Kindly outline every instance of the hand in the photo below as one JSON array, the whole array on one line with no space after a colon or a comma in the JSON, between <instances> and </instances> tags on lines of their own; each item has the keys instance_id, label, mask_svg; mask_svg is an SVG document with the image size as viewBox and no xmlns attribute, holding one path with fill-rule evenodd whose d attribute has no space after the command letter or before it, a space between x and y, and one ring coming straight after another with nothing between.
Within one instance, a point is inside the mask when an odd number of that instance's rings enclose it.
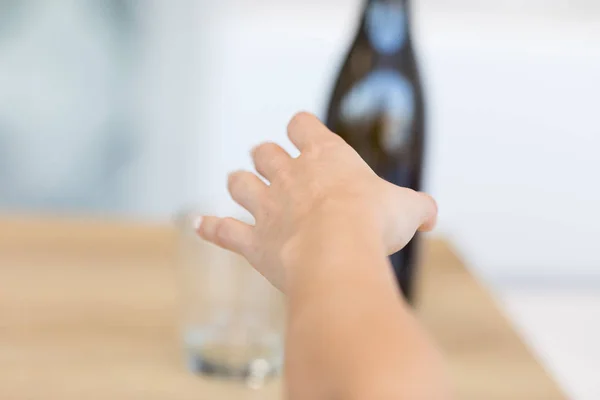
<instances>
[{"instance_id":1,"label":"hand","mask_svg":"<svg viewBox=\"0 0 600 400\"><path fill-rule=\"evenodd\" d=\"M295 239L303 235L308 235L325 220L351 220L358 231L369 225L370 231L378 234L388 253L392 254L405 246L419 229L430 230L435 224L437 209L435 201L428 195L394 185L378 177L353 149L338 136L330 131L313 115L306 113L299 113L290 121L287 134L293 143L302 153L296 160L277 144L265 143L255 148L252 153L255 168L271 185L266 184L253 172L241 171L232 173L228 180L228 189L233 199L253 215L256 223L252 226L232 218L203 217L197 233L204 239L242 255L275 286L285 291L289 274L285 269L284 259ZM344 231L336 232L334 228L330 235L343 235Z\"/></svg>"}]
</instances>

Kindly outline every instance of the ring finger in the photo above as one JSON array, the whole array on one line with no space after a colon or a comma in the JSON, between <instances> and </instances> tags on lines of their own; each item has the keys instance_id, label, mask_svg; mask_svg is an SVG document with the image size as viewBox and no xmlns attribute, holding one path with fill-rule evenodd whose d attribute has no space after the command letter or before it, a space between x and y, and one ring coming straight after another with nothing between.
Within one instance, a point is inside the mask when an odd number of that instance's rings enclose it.
<instances>
[{"instance_id":1,"label":"ring finger","mask_svg":"<svg viewBox=\"0 0 600 400\"><path fill-rule=\"evenodd\" d=\"M271 182L275 177L289 166L292 160L291 156L281 147L279 145L272 143L265 143L253 149L252 156L256 170L264 177Z\"/></svg>"},{"instance_id":2,"label":"ring finger","mask_svg":"<svg viewBox=\"0 0 600 400\"><path fill-rule=\"evenodd\" d=\"M246 171L238 171L229 175L228 180L228 189L231 196L235 202L243 207L256 217L258 211L266 196L268 188L266 184L257 176L253 173Z\"/></svg>"}]
</instances>

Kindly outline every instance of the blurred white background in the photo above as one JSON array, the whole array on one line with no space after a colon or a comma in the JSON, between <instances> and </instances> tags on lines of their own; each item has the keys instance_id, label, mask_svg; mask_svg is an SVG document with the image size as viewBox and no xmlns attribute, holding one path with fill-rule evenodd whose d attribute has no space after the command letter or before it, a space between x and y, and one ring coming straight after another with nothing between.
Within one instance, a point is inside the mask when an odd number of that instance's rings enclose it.
<instances>
[{"instance_id":1,"label":"blurred white background","mask_svg":"<svg viewBox=\"0 0 600 400\"><path fill-rule=\"evenodd\" d=\"M334 77L355 32L361 0L334 0L104 1L0 1L0 206L6 211L61 211L90 212L166 221L181 207L198 203L226 211L232 206L224 191L227 171L250 166L248 149L261 140L278 140L293 150L285 138L285 125L296 110L308 110L323 116ZM600 370L597 320L600 315L600 254L595 243L600 239L600 187L596 174L600 171L600 123L596 111L600 89L600 2L593 0L423 0L415 2L414 35L427 90L429 120L426 186L441 204L438 234L449 236L472 268L498 289L510 312L564 386L577 399L600 399L600 387L585 371Z\"/></svg>"}]
</instances>

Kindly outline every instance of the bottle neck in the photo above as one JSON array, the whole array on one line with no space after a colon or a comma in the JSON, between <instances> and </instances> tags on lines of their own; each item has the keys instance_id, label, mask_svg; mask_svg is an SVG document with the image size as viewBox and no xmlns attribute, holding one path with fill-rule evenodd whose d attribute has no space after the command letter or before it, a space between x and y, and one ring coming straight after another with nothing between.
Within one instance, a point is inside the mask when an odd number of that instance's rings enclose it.
<instances>
[{"instance_id":1,"label":"bottle neck","mask_svg":"<svg viewBox=\"0 0 600 400\"><path fill-rule=\"evenodd\" d=\"M381 3L394 4L398 4L402 5L407 6L409 2L409 0L366 0L365 2L367 5L375 3Z\"/></svg>"},{"instance_id":2,"label":"bottle neck","mask_svg":"<svg viewBox=\"0 0 600 400\"><path fill-rule=\"evenodd\" d=\"M410 0L364 0L364 13L365 15L369 8L376 7L398 7L403 9L408 15L408 10L410 7Z\"/></svg>"},{"instance_id":3,"label":"bottle neck","mask_svg":"<svg viewBox=\"0 0 600 400\"><path fill-rule=\"evenodd\" d=\"M383 54L391 54L396 53L406 46L410 45L409 0L366 0L361 28L367 39L376 50Z\"/></svg>"}]
</instances>

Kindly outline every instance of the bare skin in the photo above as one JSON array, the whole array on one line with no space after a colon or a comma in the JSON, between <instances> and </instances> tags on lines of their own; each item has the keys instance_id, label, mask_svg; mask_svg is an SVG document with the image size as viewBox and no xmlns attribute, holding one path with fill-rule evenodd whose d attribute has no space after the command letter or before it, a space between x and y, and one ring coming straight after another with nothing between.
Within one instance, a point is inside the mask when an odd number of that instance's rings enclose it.
<instances>
[{"instance_id":1,"label":"bare skin","mask_svg":"<svg viewBox=\"0 0 600 400\"><path fill-rule=\"evenodd\" d=\"M302 154L294 159L278 145L266 142L252 151L256 171L268 181L268 185L252 172L238 171L230 175L228 185L232 198L256 217L254 227L234 219L204 216L197 232L202 238L243 256L274 285L286 294L288 312L285 369L287 393L290 400L369 399L441 400L450 398L441 357L414 317L406 303L400 298L387 257L405 246L418 230L429 231L435 224L438 206L430 196L390 184L377 176L355 151L311 114L301 113L293 118L288 127L289 138Z\"/></svg>"}]
</instances>

